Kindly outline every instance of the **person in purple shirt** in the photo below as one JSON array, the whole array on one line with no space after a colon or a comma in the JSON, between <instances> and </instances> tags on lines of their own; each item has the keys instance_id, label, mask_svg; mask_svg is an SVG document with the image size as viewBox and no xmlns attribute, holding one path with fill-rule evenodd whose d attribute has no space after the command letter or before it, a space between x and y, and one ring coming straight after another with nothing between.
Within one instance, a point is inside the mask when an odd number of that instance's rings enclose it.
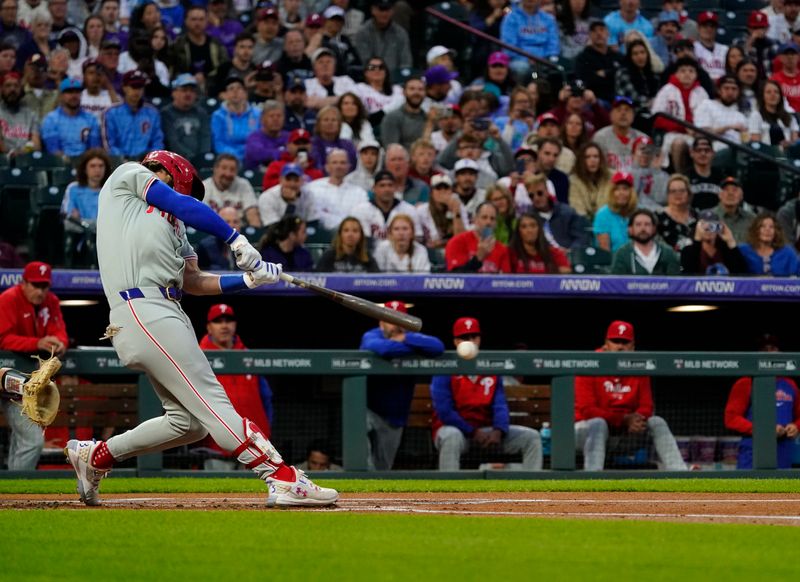
<instances>
[{"instance_id":1,"label":"person in purple shirt","mask_svg":"<svg viewBox=\"0 0 800 582\"><path fill-rule=\"evenodd\" d=\"M208 3L208 24L206 30L207 34L216 39L228 50L229 56L233 57L233 52L237 35L243 32L244 27L238 20L230 18L228 0L210 0Z\"/></svg>"},{"instance_id":2,"label":"person in purple shirt","mask_svg":"<svg viewBox=\"0 0 800 582\"><path fill-rule=\"evenodd\" d=\"M319 110L312 137L310 154L317 167L324 168L328 154L332 149L339 148L347 152L351 168L356 168L358 160L355 147L352 140L339 138L342 124L342 116L340 110L332 105L328 105Z\"/></svg>"},{"instance_id":3,"label":"person in purple shirt","mask_svg":"<svg viewBox=\"0 0 800 582\"><path fill-rule=\"evenodd\" d=\"M293 205L288 205L286 214L275 224L271 225L261 242L261 255L264 260L282 264L287 271L308 272L314 270L314 264L310 252L303 246L307 238L306 224L303 219L289 212Z\"/></svg>"},{"instance_id":4,"label":"person in purple shirt","mask_svg":"<svg viewBox=\"0 0 800 582\"><path fill-rule=\"evenodd\" d=\"M260 123L260 128L252 132L246 139L244 168L254 169L260 166L266 167L273 161L279 159L288 142L289 132L283 129L285 118L283 105L274 100L264 102Z\"/></svg>"}]
</instances>

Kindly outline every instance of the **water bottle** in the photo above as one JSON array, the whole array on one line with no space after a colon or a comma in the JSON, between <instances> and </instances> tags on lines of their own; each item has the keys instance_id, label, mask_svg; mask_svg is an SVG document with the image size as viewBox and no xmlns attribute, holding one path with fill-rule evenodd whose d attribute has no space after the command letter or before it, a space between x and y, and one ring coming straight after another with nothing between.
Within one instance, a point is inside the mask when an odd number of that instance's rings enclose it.
<instances>
[{"instance_id":1,"label":"water bottle","mask_svg":"<svg viewBox=\"0 0 800 582\"><path fill-rule=\"evenodd\" d=\"M551 430L549 422L543 422L540 432L541 439L542 443L542 447L543 455L550 456L551 448Z\"/></svg>"}]
</instances>

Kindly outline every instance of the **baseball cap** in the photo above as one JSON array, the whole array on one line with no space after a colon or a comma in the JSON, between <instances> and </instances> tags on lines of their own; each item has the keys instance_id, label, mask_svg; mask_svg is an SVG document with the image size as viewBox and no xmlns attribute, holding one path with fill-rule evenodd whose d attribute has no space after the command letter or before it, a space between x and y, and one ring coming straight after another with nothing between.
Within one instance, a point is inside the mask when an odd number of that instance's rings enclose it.
<instances>
[{"instance_id":1,"label":"baseball cap","mask_svg":"<svg viewBox=\"0 0 800 582\"><path fill-rule=\"evenodd\" d=\"M612 109L624 105L634 108L634 100L627 96L621 95L615 97L612 103Z\"/></svg>"},{"instance_id":2,"label":"baseball cap","mask_svg":"<svg viewBox=\"0 0 800 582\"><path fill-rule=\"evenodd\" d=\"M461 317L455 321L453 328L453 337L460 337L466 335L472 335L481 333L479 321L475 318L469 317Z\"/></svg>"},{"instance_id":3,"label":"baseball cap","mask_svg":"<svg viewBox=\"0 0 800 582\"><path fill-rule=\"evenodd\" d=\"M322 26L324 22L323 17L317 13L313 13L308 15L305 21L305 26L309 28L318 28Z\"/></svg>"},{"instance_id":4,"label":"baseball cap","mask_svg":"<svg viewBox=\"0 0 800 582\"><path fill-rule=\"evenodd\" d=\"M442 184L452 187L453 183L449 175L445 174L437 174L431 177L430 184L431 188L434 188Z\"/></svg>"},{"instance_id":5,"label":"baseball cap","mask_svg":"<svg viewBox=\"0 0 800 582\"><path fill-rule=\"evenodd\" d=\"M633 177L630 173L622 171L618 171L613 175L612 180L612 184L616 185L623 183L627 184L632 187L634 185L634 181Z\"/></svg>"},{"instance_id":6,"label":"baseball cap","mask_svg":"<svg viewBox=\"0 0 800 582\"><path fill-rule=\"evenodd\" d=\"M659 27L663 24L669 23L671 22L679 24L680 22L680 18L678 12L673 10L665 10L659 13L657 23L657 27Z\"/></svg>"},{"instance_id":7,"label":"baseball cap","mask_svg":"<svg viewBox=\"0 0 800 582\"><path fill-rule=\"evenodd\" d=\"M83 89L83 84L81 80L75 78L71 78L67 77L62 80L59 86L59 91L62 92L68 91L75 90L79 91Z\"/></svg>"},{"instance_id":8,"label":"baseball cap","mask_svg":"<svg viewBox=\"0 0 800 582\"><path fill-rule=\"evenodd\" d=\"M9 71L4 74L0 76L0 84L4 83L8 79L12 79L21 80L22 77L20 73L16 71Z\"/></svg>"},{"instance_id":9,"label":"baseball cap","mask_svg":"<svg viewBox=\"0 0 800 582\"><path fill-rule=\"evenodd\" d=\"M48 65L47 59L41 54L37 53L37 54L32 55L27 59L26 64L34 65L42 69L47 69Z\"/></svg>"},{"instance_id":10,"label":"baseball cap","mask_svg":"<svg viewBox=\"0 0 800 582\"><path fill-rule=\"evenodd\" d=\"M381 170L377 172L374 178L374 183L376 184L382 181L387 180L394 182L395 178L393 174L387 170Z\"/></svg>"},{"instance_id":11,"label":"baseball cap","mask_svg":"<svg viewBox=\"0 0 800 582\"><path fill-rule=\"evenodd\" d=\"M115 37L109 37L101 41L100 48L101 50L110 48L114 48L121 51L121 43L119 39Z\"/></svg>"},{"instance_id":12,"label":"baseball cap","mask_svg":"<svg viewBox=\"0 0 800 582\"><path fill-rule=\"evenodd\" d=\"M319 58L324 55L328 55L335 58L333 51L325 47L321 47L316 49L312 55L311 60L313 63Z\"/></svg>"},{"instance_id":13,"label":"baseball cap","mask_svg":"<svg viewBox=\"0 0 800 582\"><path fill-rule=\"evenodd\" d=\"M375 0L372 5L379 9L388 9L394 7L394 0Z\"/></svg>"},{"instance_id":14,"label":"baseball cap","mask_svg":"<svg viewBox=\"0 0 800 582\"><path fill-rule=\"evenodd\" d=\"M286 82L285 90L290 91L298 89L306 90L305 83L304 79L298 76L294 75L288 78Z\"/></svg>"},{"instance_id":15,"label":"baseball cap","mask_svg":"<svg viewBox=\"0 0 800 582\"><path fill-rule=\"evenodd\" d=\"M268 18L273 18L278 19L279 15L278 10L273 7L266 7L259 11L257 15L257 20L264 20Z\"/></svg>"},{"instance_id":16,"label":"baseball cap","mask_svg":"<svg viewBox=\"0 0 800 582\"><path fill-rule=\"evenodd\" d=\"M699 149L700 145L704 145L708 147L713 149L712 141L707 137L703 136L699 136L694 139L692 145L692 149L695 150Z\"/></svg>"},{"instance_id":17,"label":"baseball cap","mask_svg":"<svg viewBox=\"0 0 800 582\"><path fill-rule=\"evenodd\" d=\"M769 28L769 23L767 15L759 10L753 10L749 15L747 21L747 28Z\"/></svg>"},{"instance_id":18,"label":"baseball cap","mask_svg":"<svg viewBox=\"0 0 800 582\"><path fill-rule=\"evenodd\" d=\"M738 87L739 84L737 79L734 75L725 74L720 77L717 81L717 86L719 89L723 85L727 83L733 83Z\"/></svg>"},{"instance_id":19,"label":"baseball cap","mask_svg":"<svg viewBox=\"0 0 800 582\"><path fill-rule=\"evenodd\" d=\"M606 339L621 339L629 341L634 341L634 327L629 323L624 321L618 320L612 322L609 326L606 335Z\"/></svg>"},{"instance_id":20,"label":"baseball cap","mask_svg":"<svg viewBox=\"0 0 800 582\"><path fill-rule=\"evenodd\" d=\"M299 177L303 177L303 170L297 164L287 163L282 167L280 174L281 177L285 177L290 175L294 175Z\"/></svg>"},{"instance_id":21,"label":"baseball cap","mask_svg":"<svg viewBox=\"0 0 800 582\"><path fill-rule=\"evenodd\" d=\"M710 11L704 11L699 14L697 19L698 25L701 25L710 23L716 25L718 24L718 16L716 12Z\"/></svg>"},{"instance_id":22,"label":"baseball cap","mask_svg":"<svg viewBox=\"0 0 800 582\"><path fill-rule=\"evenodd\" d=\"M436 45L427 51L426 56L426 62L429 66L435 59L445 55L451 54L451 50L442 45Z\"/></svg>"},{"instance_id":23,"label":"baseball cap","mask_svg":"<svg viewBox=\"0 0 800 582\"><path fill-rule=\"evenodd\" d=\"M536 149L528 144L524 144L517 149L514 154L515 158L525 154L533 156L534 159L538 159L538 153Z\"/></svg>"},{"instance_id":24,"label":"baseball cap","mask_svg":"<svg viewBox=\"0 0 800 582\"><path fill-rule=\"evenodd\" d=\"M476 161L468 158L464 158L457 161L454 166L454 173L457 174L461 171L470 171L479 172L479 168Z\"/></svg>"},{"instance_id":25,"label":"baseball cap","mask_svg":"<svg viewBox=\"0 0 800 582\"><path fill-rule=\"evenodd\" d=\"M93 66L101 66L99 62L96 58L92 57L87 59L83 62L82 66L82 70L85 71L89 68Z\"/></svg>"},{"instance_id":26,"label":"baseball cap","mask_svg":"<svg viewBox=\"0 0 800 582\"><path fill-rule=\"evenodd\" d=\"M590 31L599 26L606 27L607 29L607 26L604 20L600 18L594 18L589 20L589 29Z\"/></svg>"},{"instance_id":27,"label":"baseball cap","mask_svg":"<svg viewBox=\"0 0 800 582\"><path fill-rule=\"evenodd\" d=\"M427 85L440 84L448 83L459 76L457 72L452 72L442 65L436 65L426 70L423 76Z\"/></svg>"},{"instance_id":28,"label":"baseball cap","mask_svg":"<svg viewBox=\"0 0 800 582\"><path fill-rule=\"evenodd\" d=\"M227 317L232 319L236 319L235 313L232 307L226 304L222 303L220 304L216 304L211 307L208 312L207 321L211 322L222 317Z\"/></svg>"},{"instance_id":29,"label":"baseball cap","mask_svg":"<svg viewBox=\"0 0 800 582\"><path fill-rule=\"evenodd\" d=\"M720 222L720 218L718 214L714 210L710 209L706 209L699 213L699 219L708 222Z\"/></svg>"},{"instance_id":30,"label":"baseball cap","mask_svg":"<svg viewBox=\"0 0 800 582\"><path fill-rule=\"evenodd\" d=\"M345 11L341 7L333 5L329 5L324 11L322 15L325 19L338 18L345 19Z\"/></svg>"},{"instance_id":31,"label":"baseball cap","mask_svg":"<svg viewBox=\"0 0 800 582\"><path fill-rule=\"evenodd\" d=\"M245 87L244 79L236 74L232 74L225 79L224 86L226 89L232 84L237 83Z\"/></svg>"},{"instance_id":32,"label":"baseball cap","mask_svg":"<svg viewBox=\"0 0 800 582\"><path fill-rule=\"evenodd\" d=\"M408 313L407 305L405 302L398 300L392 300L384 303L383 306L390 309L403 313Z\"/></svg>"},{"instance_id":33,"label":"baseball cap","mask_svg":"<svg viewBox=\"0 0 800 582\"><path fill-rule=\"evenodd\" d=\"M362 140L358 146L358 153L365 149L372 148L380 150L380 145L377 141L371 140Z\"/></svg>"},{"instance_id":34,"label":"baseball cap","mask_svg":"<svg viewBox=\"0 0 800 582\"><path fill-rule=\"evenodd\" d=\"M781 46L778 52L780 55L792 52L800 54L800 46L793 42L789 42L782 45Z\"/></svg>"},{"instance_id":35,"label":"baseball cap","mask_svg":"<svg viewBox=\"0 0 800 582\"><path fill-rule=\"evenodd\" d=\"M510 62L510 57L504 52L498 51L491 53L487 61L488 67L496 64L500 64L504 66L508 67Z\"/></svg>"},{"instance_id":36,"label":"baseball cap","mask_svg":"<svg viewBox=\"0 0 800 582\"><path fill-rule=\"evenodd\" d=\"M741 184L737 178L733 176L727 176L727 177L723 179L720 183L720 188L724 188L728 185L733 185L741 187Z\"/></svg>"},{"instance_id":37,"label":"baseball cap","mask_svg":"<svg viewBox=\"0 0 800 582\"><path fill-rule=\"evenodd\" d=\"M129 71L124 74L122 78L122 85L125 86L137 87L139 88L143 87L149 82L149 78L147 74L137 69Z\"/></svg>"},{"instance_id":38,"label":"baseball cap","mask_svg":"<svg viewBox=\"0 0 800 582\"><path fill-rule=\"evenodd\" d=\"M33 261L26 265L23 272L23 279L28 282L33 283L44 282L51 283L52 277L52 267L46 263L38 261Z\"/></svg>"},{"instance_id":39,"label":"baseball cap","mask_svg":"<svg viewBox=\"0 0 800 582\"><path fill-rule=\"evenodd\" d=\"M196 80L194 76L188 73L184 73L179 75L173 80L172 84L172 88L175 89L182 87L190 86L197 87L198 85Z\"/></svg>"},{"instance_id":40,"label":"baseball cap","mask_svg":"<svg viewBox=\"0 0 800 582\"><path fill-rule=\"evenodd\" d=\"M642 135L637 138L633 141L631 151L635 152L637 148L641 145L645 147L650 147L651 149L654 145L654 141L650 137L646 135Z\"/></svg>"},{"instance_id":41,"label":"baseball cap","mask_svg":"<svg viewBox=\"0 0 800 582\"><path fill-rule=\"evenodd\" d=\"M541 125L545 123L554 123L560 126L560 122L557 116L549 112L547 112L542 114L537 117L537 125Z\"/></svg>"},{"instance_id":42,"label":"baseball cap","mask_svg":"<svg viewBox=\"0 0 800 582\"><path fill-rule=\"evenodd\" d=\"M265 60L257 65L255 71L255 78L262 80L272 80L277 67L273 61L269 60Z\"/></svg>"},{"instance_id":43,"label":"baseball cap","mask_svg":"<svg viewBox=\"0 0 800 582\"><path fill-rule=\"evenodd\" d=\"M299 141L311 142L311 136L310 132L302 128L298 128L291 131L289 135L288 142L291 143L295 143Z\"/></svg>"}]
</instances>

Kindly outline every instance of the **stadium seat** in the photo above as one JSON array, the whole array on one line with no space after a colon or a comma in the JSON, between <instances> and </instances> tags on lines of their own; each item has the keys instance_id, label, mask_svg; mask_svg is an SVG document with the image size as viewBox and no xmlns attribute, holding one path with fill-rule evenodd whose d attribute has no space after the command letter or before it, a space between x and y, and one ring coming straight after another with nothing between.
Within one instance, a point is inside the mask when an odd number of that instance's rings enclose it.
<instances>
[{"instance_id":1,"label":"stadium seat","mask_svg":"<svg viewBox=\"0 0 800 582\"><path fill-rule=\"evenodd\" d=\"M781 188L781 170L769 161L745 155L741 179L744 192L745 201L753 205L777 211L782 199ZM779 147L758 143L754 143L749 146L755 150L766 154L775 159L785 158L782 151Z\"/></svg>"},{"instance_id":2,"label":"stadium seat","mask_svg":"<svg viewBox=\"0 0 800 582\"><path fill-rule=\"evenodd\" d=\"M47 178L45 172L25 172L17 168L10 170L0 170L0 224L0 231L5 241L15 245L22 244L27 237L30 212L30 203L31 191L39 186L45 185Z\"/></svg>"},{"instance_id":3,"label":"stadium seat","mask_svg":"<svg viewBox=\"0 0 800 582\"><path fill-rule=\"evenodd\" d=\"M322 227L318 221L309 221L307 224L307 239L306 244L313 244L317 243L322 244L329 244L333 237L333 233Z\"/></svg>"},{"instance_id":4,"label":"stadium seat","mask_svg":"<svg viewBox=\"0 0 800 582\"><path fill-rule=\"evenodd\" d=\"M32 255L52 264L60 264L63 260L63 250L62 239L63 223L61 217L61 209L64 193L64 187L51 185L38 187L30 191L30 215L28 229Z\"/></svg>"},{"instance_id":5,"label":"stadium seat","mask_svg":"<svg viewBox=\"0 0 800 582\"><path fill-rule=\"evenodd\" d=\"M7 154L0 154L0 168L9 168L11 164L11 161Z\"/></svg>"},{"instance_id":6,"label":"stadium seat","mask_svg":"<svg viewBox=\"0 0 800 582\"><path fill-rule=\"evenodd\" d=\"M58 156L43 152L36 151L30 153L17 155L14 159L14 167L22 169L40 169L48 171L54 168L71 168L71 163Z\"/></svg>"},{"instance_id":7,"label":"stadium seat","mask_svg":"<svg viewBox=\"0 0 800 582\"><path fill-rule=\"evenodd\" d=\"M198 230L192 227L187 227L186 232L187 238L190 244L196 249L200 241L204 239L208 235L204 232Z\"/></svg>"},{"instance_id":8,"label":"stadium seat","mask_svg":"<svg viewBox=\"0 0 800 582\"><path fill-rule=\"evenodd\" d=\"M431 272L442 272L446 271L446 263L444 249L443 247L441 248L427 248L429 260L431 264Z\"/></svg>"},{"instance_id":9,"label":"stadium seat","mask_svg":"<svg viewBox=\"0 0 800 582\"><path fill-rule=\"evenodd\" d=\"M65 186L76 180L76 170L69 167L63 167L61 168L53 168L49 170L50 184L54 186Z\"/></svg>"},{"instance_id":10,"label":"stadium seat","mask_svg":"<svg viewBox=\"0 0 800 582\"><path fill-rule=\"evenodd\" d=\"M265 171L260 169L254 170L247 169L249 170L244 170L241 174L241 176L249 181L253 187L257 192L261 192L262 188L263 179Z\"/></svg>"},{"instance_id":11,"label":"stadium seat","mask_svg":"<svg viewBox=\"0 0 800 582\"><path fill-rule=\"evenodd\" d=\"M609 273L612 260L612 253L596 247L590 246L580 249L572 249L570 252L570 260L575 274L605 274Z\"/></svg>"},{"instance_id":12,"label":"stadium seat","mask_svg":"<svg viewBox=\"0 0 800 582\"><path fill-rule=\"evenodd\" d=\"M721 9L728 10L743 11L748 12L754 10L759 10L764 8L766 3L762 0L721 0Z\"/></svg>"},{"instance_id":13,"label":"stadium seat","mask_svg":"<svg viewBox=\"0 0 800 582\"><path fill-rule=\"evenodd\" d=\"M329 244L321 243L308 243L304 245L311 255L312 259L315 264L329 247Z\"/></svg>"},{"instance_id":14,"label":"stadium seat","mask_svg":"<svg viewBox=\"0 0 800 582\"><path fill-rule=\"evenodd\" d=\"M250 226L247 226L242 229L242 232L253 245L256 245L262 238L266 232L266 228Z\"/></svg>"}]
</instances>

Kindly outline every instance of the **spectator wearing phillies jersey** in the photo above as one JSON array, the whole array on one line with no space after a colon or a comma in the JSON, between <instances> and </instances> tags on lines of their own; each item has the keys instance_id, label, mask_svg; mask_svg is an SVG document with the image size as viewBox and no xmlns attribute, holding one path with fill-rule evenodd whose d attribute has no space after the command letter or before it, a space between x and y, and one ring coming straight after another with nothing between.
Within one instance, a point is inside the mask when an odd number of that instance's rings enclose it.
<instances>
[{"instance_id":1,"label":"spectator wearing phillies jersey","mask_svg":"<svg viewBox=\"0 0 800 582\"><path fill-rule=\"evenodd\" d=\"M637 195L639 208L644 208L654 211L661 211L666 201L666 186L669 175L661 169L661 162L657 147L649 136L644 135L635 140L633 145L634 165L630 172L634 178L634 189Z\"/></svg>"},{"instance_id":2,"label":"spectator wearing phillies jersey","mask_svg":"<svg viewBox=\"0 0 800 582\"><path fill-rule=\"evenodd\" d=\"M768 17L763 11L753 10L749 15L747 21L747 32L745 36L734 42L734 46L741 48L744 54L756 63L760 71L762 79L771 72L773 61L776 55L779 42L767 36L769 25Z\"/></svg>"},{"instance_id":3,"label":"spectator wearing phillies jersey","mask_svg":"<svg viewBox=\"0 0 800 582\"><path fill-rule=\"evenodd\" d=\"M469 450L471 441L481 448L500 447L504 453L522 453L522 470L538 471L542 469L542 444L539 432L531 428L510 424L510 414L503 387L503 379L499 376L479 376L460 375L456 376L434 376L430 388L434 411L432 425L434 443L439 452L439 471L456 471L460 469L460 457ZM480 347L481 333L479 320L471 317L463 317L456 320L453 329L454 343L456 347L464 341L470 341Z\"/></svg>"},{"instance_id":4,"label":"spectator wearing phillies jersey","mask_svg":"<svg viewBox=\"0 0 800 582\"><path fill-rule=\"evenodd\" d=\"M262 226L257 200L252 186L249 181L237 175L239 168L239 161L233 154L220 154L215 159L212 176L204 180L205 196L203 202L217 212L224 207L231 206L239 212L240 218L246 220L248 225L258 227Z\"/></svg>"},{"instance_id":5,"label":"spectator wearing phillies jersey","mask_svg":"<svg viewBox=\"0 0 800 582\"><path fill-rule=\"evenodd\" d=\"M283 218L289 216L299 217L305 221L311 220L314 209L314 199L303 187L303 173L301 168L294 164L288 164L282 167L279 184L261 193L258 199L258 206L261 222L266 227L277 223Z\"/></svg>"},{"instance_id":6,"label":"spectator wearing phillies jersey","mask_svg":"<svg viewBox=\"0 0 800 582\"><path fill-rule=\"evenodd\" d=\"M411 376L378 376L370 375L367 380L367 409L368 467L372 470L391 470L411 408L415 386L415 379ZM361 340L360 349L370 351L383 358L389 359L414 355L428 357L439 357L444 351L444 345L438 338L417 332L407 331L396 325L380 320L379 326L364 333ZM383 304L388 308L403 313L408 313L407 306L403 301L393 300Z\"/></svg>"},{"instance_id":7,"label":"spectator wearing phillies jersey","mask_svg":"<svg viewBox=\"0 0 800 582\"><path fill-rule=\"evenodd\" d=\"M609 168L613 171L620 171L629 172L633 165L633 142L645 134L632 127L635 115L634 102L629 96L618 96L613 101L610 114L611 124L597 131L592 139L602 148L607 160Z\"/></svg>"},{"instance_id":8,"label":"spectator wearing phillies jersey","mask_svg":"<svg viewBox=\"0 0 800 582\"><path fill-rule=\"evenodd\" d=\"M739 109L740 88L737 79L731 75L722 75L717 82L718 96L714 99L709 99L702 103L696 110L694 123L700 128L739 144L746 140L748 128L748 122L746 117ZM727 147L721 142L715 142L714 147L718 150Z\"/></svg>"},{"instance_id":9,"label":"spectator wearing phillies jersey","mask_svg":"<svg viewBox=\"0 0 800 582\"><path fill-rule=\"evenodd\" d=\"M553 246L548 242L544 232L544 222L535 214L527 212L520 216L515 226L509 245L510 265L513 273L524 274L565 274L573 272L564 250Z\"/></svg>"},{"instance_id":10,"label":"spectator wearing phillies jersey","mask_svg":"<svg viewBox=\"0 0 800 582\"><path fill-rule=\"evenodd\" d=\"M794 380L787 377L779 376L775 380L776 413L777 467L783 469L792 467L792 459L795 448L794 441L798 434L798 426L800 426L800 392ZM735 431L743 436L739 444L737 469L753 469L753 463L753 417L751 396L753 381L751 377L744 377L737 380L730 391L725 409L724 423L727 429ZM773 353L780 352L780 342L776 336L766 333L758 340L758 351Z\"/></svg>"},{"instance_id":11,"label":"spectator wearing phillies jersey","mask_svg":"<svg viewBox=\"0 0 800 582\"><path fill-rule=\"evenodd\" d=\"M710 11L704 11L698 17L698 39L694 44L694 52L701 67L707 71L713 81L716 81L725 74L725 59L728 49L726 45L716 42L716 38L718 25L718 16L716 12Z\"/></svg>"},{"instance_id":12,"label":"spectator wearing phillies jersey","mask_svg":"<svg viewBox=\"0 0 800 582\"><path fill-rule=\"evenodd\" d=\"M368 201L368 195L364 188L345 182L344 179L351 169L346 150L335 148L328 153L325 166L328 177L322 177L307 184L304 190L313 202L314 210L312 220L319 220L322 227L330 231L335 231L344 217L348 215L351 209L360 204Z\"/></svg>"},{"instance_id":13,"label":"spectator wearing phillies jersey","mask_svg":"<svg viewBox=\"0 0 800 582\"><path fill-rule=\"evenodd\" d=\"M500 39L506 43L516 46L540 58L546 58L558 56L560 52L559 28L555 18L551 15L540 10L540 0L521 0L519 4L512 5L511 10L504 16L500 26ZM530 66L528 60L515 53L507 51L511 59L510 68L519 76L527 72Z\"/></svg>"},{"instance_id":14,"label":"spectator wearing phillies jersey","mask_svg":"<svg viewBox=\"0 0 800 582\"><path fill-rule=\"evenodd\" d=\"M26 105L23 96L23 88L20 74L15 71L9 71L0 78L0 124L3 129L0 139L0 153L8 155L17 153L23 150L31 142L34 150L41 150L40 125L40 117L34 109Z\"/></svg>"},{"instance_id":15,"label":"spectator wearing phillies jersey","mask_svg":"<svg viewBox=\"0 0 800 582\"><path fill-rule=\"evenodd\" d=\"M398 199L395 195L395 176L389 171L383 170L376 174L374 187L369 200L358 204L352 208L352 216L358 218L366 235L374 246L378 240L384 240L387 236L387 224L398 214L406 214L414 220L415 226L415 238L422 241L423 231L416 208L403 200Z\"/></svg>"},{"instance_id":16,"label":"spectator wearing phillies jersey","mask_svg":"<svg viewBox=\"0 0 800 582\"><path fill-rule=\"evenodd\" d=\"M473 228L451 238L445 248L445 258L448 271L455 272L478 273L510 273L511 269L508 251L507 247L495 239L494 232L496 226L497 210L490 202L483 202L477 208L473 221Z\"/></svg>"},{"instance_id":17,"label":"spectator wearing phillies jersey","mask_svg":"<svg viewBox=\"0 0 800 582\"><path fill-rule=\"evenodd\" d=\"M650 378L645 376L603 376L585 377L577 376L575 382L575 434L577 447L582 450L584 457L584 471L598 471L604 468L607 443L610 436L652 437L655 448L664 470L683 471L687 469L673 435L664 419L655 415ZM614 321L609 325L603 347L599 348L597 352L634 352L635 346L633 325L624 321Z\"/></svg>"},{"instance_id":18,"label":"spectator wearing phillies jersey","mask_svg":"<svg viewBox=\"0 0 800 582\"><path fill-rule=\"evenodd\" d=\"M70 158L77 158L88 149L100 147L101 143L99 123L95 117L81 108L81 97L82 85L81 80L66 78L60 83L60 106L45 116L42 123L42 139L46 151L54 155Z\"/></svg>"},{"instance_id":19,"label":"spectator wearing phillies jersey","mask_svg":"<svg viewBox=\"0 0 800 582\"><path fill-rule=\"evenodd\" d=\"M0 294L0 350L5 350L33 354L52 351L59 356L63 356L68 344L68 338L57 295L49 291L51 283L51 266L42 262L31 262L25 266L21 282ZM21 408L1 398L0 403L11 431L7 465L9 470L35 470L44 443L43 430L21 413Z\"/></svg>"},{"instance_id":20,"label":"spectator wearing phillies jersey","mask_svg":"<svg viewBox=\"0 0 800 582\"><path fill-rule=\"evenodd\" d=\"M103 113L102 132L103 143L110 155L134 158L149 151L164 149L164 140L159 112L155 107L143 101L144 89L148 81L147 75L137 69L124 74L122 84L123 102L111 106Z\"/></svg>"},{"instance_id":21,"label":"spectator wearing phillies jersey","mask_svg":"<svg viewBox=\"0 0 800 582\"><path fill-rule=\"evenodd\" d=\"M766 35L777 42L782 43L790 42L792 38L792 32L800 22L800 0L784 0L781 12L772 16L768 16L769 22L769 28Z\"/></svg>"},{"instance_id":22,"label":"spectator wearing phillies jersey","mask_svg":"<svg viewBox=\"0 0 800 582\"><path fill-rule=\"evenodd\" d=\"M238 414L255 422L262 431L266 438L270 436L273 412L272 403L272 390L264 377L251 374L217 374L216 378L224 389L231 403ZM228 350L248 350L237 334L237 320L233 308L229 305L221 303L211 306L207 316L207 333L199 342L200 348L205 351ZM235 457L222 449L208 436L202 444L216 454L205 460L204 466L205 470L220 471L242 469Z\"/></svg>"},{"instance_id":23,"label":"spectator wearing phillies jersey","mask_svg":"<svg viewBox=\"0 0 800 582\"><path fill-rule=\"evenodd\" d=\"M783 95L790 106L796 111L800 110L800 73L798 70L798 63L800 52L800 46L790 41L779 49L779 59L782 67L780 71L774 74L771 78L779 83L782 89Z\"/></svg>"}]
</instances>

